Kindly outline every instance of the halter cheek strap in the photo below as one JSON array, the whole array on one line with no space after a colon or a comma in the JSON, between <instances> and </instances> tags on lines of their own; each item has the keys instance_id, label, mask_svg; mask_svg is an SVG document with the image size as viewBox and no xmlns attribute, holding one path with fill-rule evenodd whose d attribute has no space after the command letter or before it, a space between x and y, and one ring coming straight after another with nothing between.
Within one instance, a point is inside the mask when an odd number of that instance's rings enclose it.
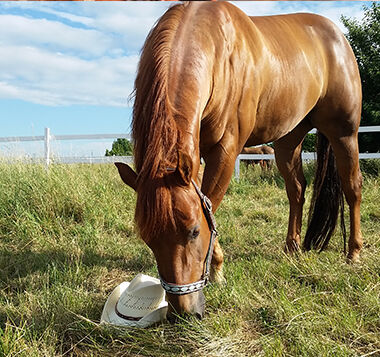
<instances>
[{"instance_id":1,"label":"halter cheek strap","mask_svg":"<svg viewBox=\"0 0 380 357\"><path fill-rule=\"evenodd\" d=\"M193 184L197 193L200 198L203 212L207 220L210 231L210 238L208 250L206 256L204 263L204 268L203 273L200 280L193 283L180 285L181 284L168 283L160 276L161 284L165 291L171 294L178 295L183 295L191 293L202 290L209 282L209 276L212 257L214 246L215 239L218 234L216 228L216 221L214 215L212 211L212 204L210 200L202 193L200 189L197 185L193 179L191 184Z\"/></svg>"}]
</instances>

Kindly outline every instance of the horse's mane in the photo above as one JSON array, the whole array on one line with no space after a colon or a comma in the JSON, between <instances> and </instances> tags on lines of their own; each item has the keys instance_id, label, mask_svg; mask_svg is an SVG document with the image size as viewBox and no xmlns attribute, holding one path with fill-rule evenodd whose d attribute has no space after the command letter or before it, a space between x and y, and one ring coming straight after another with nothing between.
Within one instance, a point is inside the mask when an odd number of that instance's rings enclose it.
<instances>
[{"instance_id":1,"label":"horse's mane","mask_svg":"<svg viewBox=\"0 0 380 357\"><path fill-rule=\"evenodd\" d=\"M174 110L170 103L168 95L168 78L172 43L183 14L184 5L180 4L169 9L157 23L148 36L143 47L136 77L134 94L135 98L133 111L132 132L134 143L134 154L135 166L138 177L137 187L138 197L136 207L136 221L142 238L146 241L150 240L153 235L169 224L174 224L171 195L167 185L167 177L166 167L177 167L178 145L179 135L177 126L173 116Z\"/></svg>"}]
</instances>

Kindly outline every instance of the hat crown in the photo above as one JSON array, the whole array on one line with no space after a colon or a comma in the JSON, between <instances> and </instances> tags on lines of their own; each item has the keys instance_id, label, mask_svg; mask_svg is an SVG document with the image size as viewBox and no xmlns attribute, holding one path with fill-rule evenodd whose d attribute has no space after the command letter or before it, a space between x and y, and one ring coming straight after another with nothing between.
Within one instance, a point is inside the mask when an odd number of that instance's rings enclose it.
<instances>
[{"instance_id":1,"label":"hat crown","mask_svg":"<svg viewBox=\"0 0 380 357\"><path fill-rule=\"evenodd\" d=\"M164 299L165 293L158 279L142 274L138 274L131 282L125 291L120 296L115 307L120 314L128 317L141 318L160 307Z\"/></svg>"}]
</instances>

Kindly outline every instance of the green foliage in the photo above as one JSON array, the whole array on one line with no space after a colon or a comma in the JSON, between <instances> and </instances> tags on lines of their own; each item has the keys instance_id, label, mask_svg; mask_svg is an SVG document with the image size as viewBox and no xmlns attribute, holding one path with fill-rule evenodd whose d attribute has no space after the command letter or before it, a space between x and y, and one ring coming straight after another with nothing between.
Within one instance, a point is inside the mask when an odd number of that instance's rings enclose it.
<instances>
[{"instance_id":1,"label":"green foliage","mask_svg":"<svg viewBox=\"0 0 380 357\"><path fill-rule=\"evenodd\" d=\"M360 164L361 172L365 175L376 177L380 177L380 159L367 159L363 160L360 160Z\"/></svg>"},{"instance_id":2,"label":"green foliage","mask_svg":"<svg viewBox=\"0 0 380 357\"><path fill-rule=\"evenodd\" d=\"M359 21L342 16L341 20L348 31L347 37L352 47L358 62L362 82L363 98L363 108L361 125L380 125L380 3L374 1L371 6L364 6L365 12L363 20ZM360 152L376 152L380 151L380 133L360 134L359 138Z\"/></svg>"},{"instance_id":3,"label":"green foliage","mask_svg":"<svg viewBox=\"0 0 380 357\"><path fill-rule=\"evenodd\" d=\"M133 154L133 147L132 143L128 140L124 138L118 138L118 139L114 141L112 145L112 149L109 151L107 148L106 151L105 156L132 156Z\"/></svg>"},{"instance_id":4,"label":"green foliage","mask_svg":"<svg viewBox=\"0 0 380 357\"><path fill-rule=\"evenodd\" d=\"M302 146L302 150L305 152L315 152L316 150L316 134L307 134L303 142Z\"/></svg>"},{"instance_id":5,"label":"green foliage","mask_svg":"<svg viewBox=\"0 0 380 357\"><path fill-rule=\"evenodd\" d=\"M97 324L107 297L114 287L123 281L129 281L139 272L157 276L155 260L149 248L137 237L134 227L135 192L121 182L114 165L52 165L48 172L41 166L30 164L0 164L0 356L148 356L157 357L174 356L343 356L376 355L380 349L379 295L380 215L380 178L364 176L362 211L362 230L365 242L361 263L353 265L345 264L339 230L332 240L329 250L320 254L311 252L289 257L283 252L289 207L283 181L276 169L264 172L258 167L243 169L240 182L233 181L216 214L220 241L225 253L225 285L210 284L206 289L206 316L202 321L184 320L175 325L167 323L146 329L123 329L102 327ZM313 169L306 165L306 176L309 182ZM305 207L307 211L311 193L308 187Z\"/></svg>"}]
</instances>

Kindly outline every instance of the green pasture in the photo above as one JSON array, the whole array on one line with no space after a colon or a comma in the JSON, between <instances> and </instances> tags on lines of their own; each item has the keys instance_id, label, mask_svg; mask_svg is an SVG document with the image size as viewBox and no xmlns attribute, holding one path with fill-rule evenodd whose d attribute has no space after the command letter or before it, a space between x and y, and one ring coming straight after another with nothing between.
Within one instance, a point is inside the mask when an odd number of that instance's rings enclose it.
<instances>
[{"instance_id":1,"label":"green pasture","mask_svg":"<svg viewBox=\"0 0 380 357\"><path fill-rule=\"evenodd\" d=\"M365 175L363 190L362 229L365 242L361 262L354 265L347 264L342 253L343 245L339 229L333 238L328 250L320 254L313 252L291 257L283 253L287 224L288 204L283 181L276 170L261 174L259 168L242 169L242 179L232 183L216 215L221 244L224 249L227 284L223 286L211 285L205 289L207 304L205 317L202 321L185 320L173 325L166 323L145 330L104 328L98 326L102 308L108 295L119 282L132 279L139 271L156 277L157 272L154 257L136 235L133 221L135 199L134 192L122 183L113 165L52 165L48 173L43 166L31 164L0 164L0 356L281 356L380 356L380 177ZM310 166L305 169L310 183L312 170ZM308 187L305 217L311 192Z\"/></svg>"}]
</instances>

